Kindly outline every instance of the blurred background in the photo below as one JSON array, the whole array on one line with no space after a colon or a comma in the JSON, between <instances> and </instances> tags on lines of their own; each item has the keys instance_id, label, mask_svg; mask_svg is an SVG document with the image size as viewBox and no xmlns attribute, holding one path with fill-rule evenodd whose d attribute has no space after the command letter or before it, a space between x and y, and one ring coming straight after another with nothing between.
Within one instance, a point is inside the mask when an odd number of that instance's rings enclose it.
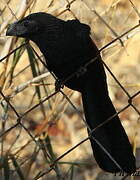
<instances>
[{"instance_id":1,"label":"blurred background","mask_svg":"<svg viewBox=\"0 0 140 180\"><path fill-rule=\"evenodd\" d=\"M100 50L103 60L113 75L106 69L110 96L118 112L121 111L119 115L132 145L137 158L137 167L139 168L140 150L139 152L140 143L140 53L139 49L140 45L140 29L139 25L140 13L140 2L137 0L46 0L1 0L0 3L0 119L0 180L18 180L22 179L31 180L35 179L44 180L97 180L132 179L132 177L117 176L104 172L99 168L94 159L88 140L78 145L76 145L87 137L87 133L86 126L81 118L84 117L80 94L64 87L60 93L55 93L55 82L52 76L40 61L40 57L44 61L43 57L36 45L31 42L30 43L34 50L27 45L25 40L21 38L10 37L6 37L5 32L9 24L20 19L29 14L35 12L46 12L65 20L78 18L81 22L88 24L91 28L91 36ZM133 179L139 179L139 176L134 176Z\"/></svg>"}]
</instances>

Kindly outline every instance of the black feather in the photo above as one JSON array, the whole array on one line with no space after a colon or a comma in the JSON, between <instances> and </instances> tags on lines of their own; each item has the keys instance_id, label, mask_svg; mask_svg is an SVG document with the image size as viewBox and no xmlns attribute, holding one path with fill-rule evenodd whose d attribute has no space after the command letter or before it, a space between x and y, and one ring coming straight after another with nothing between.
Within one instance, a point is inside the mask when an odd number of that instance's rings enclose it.
<instances>
[{"instance_id":1,"label":"black feather","mask_svg":"<svg viewBox=\"0 0 140 180\"><path fill-rule=\"evenodd\" d=\"M74 90L81 92L86 120L91 130L103 123L109 118L114 115L116 111L109 97L107 85L105 72L101 60L98 49L90 37L90 28L88 25L80 23L78 20L74 20L64 21L57 18L49 14L43 13L34 13L23 19L11 25L7 31L7 35L13 35L27 38L35 42L38 46L45 57L47 64L49 69L53 71L58 78L63 81L69 77L73 73L90 61L92 58L98 57L93 63L87 66L85 72L81 74L77 75L77 74L64 84ZM127 136L118 116L117 114L111 121L99 128L94 131L90 140L95 158L100 167L106 171L115 173L116 172L123 171L129 173L135 172L136 168L135 163L135 158L133 154L132 148ZM113 158L117 163L114 163L94 139L95 137L100 143Z\"/></svg>"}]
</instances>

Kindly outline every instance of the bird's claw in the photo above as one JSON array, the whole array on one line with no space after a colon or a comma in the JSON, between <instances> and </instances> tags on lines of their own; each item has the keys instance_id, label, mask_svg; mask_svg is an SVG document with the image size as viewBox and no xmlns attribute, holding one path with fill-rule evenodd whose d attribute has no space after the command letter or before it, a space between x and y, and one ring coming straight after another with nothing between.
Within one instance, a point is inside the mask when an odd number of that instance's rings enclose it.
<instances>
[{"instance_id":1,"label":"bird's claw","mask_svg":"<svg viewBox=\"0 0 140 180\"><path fill-rule=\"evenodd\" d=\"M61 88L64 88L64 85L60 79L56 79L55 84L55 91L59 91Z\"/></svg>"}]
</instances>

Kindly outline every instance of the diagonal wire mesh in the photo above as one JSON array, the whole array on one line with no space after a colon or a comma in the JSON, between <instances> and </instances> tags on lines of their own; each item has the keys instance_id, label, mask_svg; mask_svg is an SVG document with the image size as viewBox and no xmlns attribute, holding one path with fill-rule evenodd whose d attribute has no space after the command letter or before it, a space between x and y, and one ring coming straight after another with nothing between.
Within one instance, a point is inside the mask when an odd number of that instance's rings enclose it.
<instances>
[{"instance_id":1,"label":"diagonal wire mesh","mask_svg":"<svg viewBox=\"0 0 140 180\"><path fill-rule=\"evenodd\" d=\"M128 52L129 44L135 44L130 42L139 35L139 14L138 5L129 0L121 1L122 0L108 2L100 1L102 2L85 0L59 1L51 0L44 4L37 10L41 1L33 0L17 2L13 0L7 2L3 0L1 4L1 27L0 31L2 40L1 43L3 47L0 60L1 66L0 79L1 129L0 135L1 139L1 171L0 175L2 179L6 178L21 179L29 179L36 180L41 178L54 179L77 179L78 170L75 168L89 166L96 170L94 159L90 164L88 160L83 163L82 158L85 157L85 150L87 146L90 148L87 143L97 129L103 126L111 121L113 117L119 114L125 121L129 127L133 126L133 132L130 138L134 148L135 154L139 149L138 132L140 112L139 101L140 91L138 79L139 75L139 60L136 65L127 60L132 52ZM71 75L60 84L61 89L55 89L55 80L58 80L53 73L47 71L47 66L42 56L35 45L27 41L15 38L5 38L4 33L9 23L21 18L34 11L42 11L47 12L64 19L75 18L88 23L91 27L91 31L96 42L101 46L100 51L103 57L103 64L107 72L109 81L109 87L114 88L114 92L110 91L113 95L114 103L118 104L118 112L91 131L88 126L84 118L79 94L66 88L62 88L64 83L85 70L92 63L98 58L98 56L90 61ZM97 139L94 139L100 147L121 170L120 166ZM77 150L77 154L74 158L66 159ZM85 126L90 130L89 136L86 135ZM123 20L120 20L119 12L123 15ZM132 78L124 79L129 73ZM80 155L82 144L84 153ZM128 6L127 14L125 14L125 7ZM18 5L16 12L12 9ZM132 17L135 21L130 26L130 22L132 22ZM4 20L8 13L8 20ZM78 138L77 131L81 133ZM100 13L100 8L105 10ZM126 56L124 64L122 60ZM135 70L131 73L131 67ZM77 135L77 141L73 140ZM97 30L95 25L92 24L97 24ZM84 175L85 179L89 178ZM126 179L127 175L122 178ZM100 42L104 39L103 43ZM63 168L66 166L65 171Z\"/></svg>"}]
</instances>

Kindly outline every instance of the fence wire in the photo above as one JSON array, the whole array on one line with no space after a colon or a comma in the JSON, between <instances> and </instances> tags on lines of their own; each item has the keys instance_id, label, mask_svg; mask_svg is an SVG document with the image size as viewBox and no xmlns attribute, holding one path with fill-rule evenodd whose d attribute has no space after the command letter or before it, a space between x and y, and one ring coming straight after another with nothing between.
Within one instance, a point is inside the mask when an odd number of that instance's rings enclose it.
<instances>
[{"instance_id":1,"label":"fence wire","mask_svg":"<svg viewBox=\"0 0 140 180\"><path fill-rule=\"evenodd\" d=\"M53 73L46 70L47 66L42 56L33 44L27 41L21 41L16 38L9 38L4 44L5 51L1 56L0 63L4 66L4 70L1 74L0 90L1 100L1 130L0 134L1 140L1 166L3 170L1 172L1 177L5 177L7 172L10 177L10 173L14 174L16 172L18 175L19 179L29 179L36 180L45 177L53 171L56 173L56 179L67 179L67 174L68 172L63 175L60 169L61 160L91 138L93 138L102 149L121 170L120 166L98 140L92 137L92 134L99 128L103 126L110 121L117 115L128 110L130 106L138 116L137 120L139 120L140 115L139 104L134 102L140 95L140 90L137 90L134 94L130 93L120 80L117 77L104 60L102 62L106 70L115 82L117 87L121 89L125 97L127 97L127 103L120 108L119 111L94 129L90 130L84 118L82 113L72 100L73 92L63 89L63 84L76 75L80 75L81 71L83 74L85 69L98 58L98 56L88 62L85 66L81 67L74 73L69 76L69 77L59 84L60 88L55 89L54 80L58 81L58 80ZM78 116L82 120L89 131L89 135L81 140L76 144L65 151L58 156L54 153L51 136L49 136L48 127L58 124L58 118L61 122L60 116L66 111L68 105ZM92 17L99 19L115 38L114 38L103 46L99 51L100 53L104 54L106 49L107 51L117 45L119 49L126 48L126 42L137 34L139 33L139 23L130 28L125 29L119 36L115 29L104 19L104 15L110 11L110 9L117 7L123 2L120 0L112 2L107 10L101 14L96 11L96 7L91 7L89 1L82 1L76 0L70 1L66 0L64 6L58 11L54 11L54 16L61 17L67 13L74 18L79 19L78 14L72 6L77 2L86 8L90 13ZM4 20L4 14L7 10L9 14L9 19L1 24L1 37L7 27L9 22L22 18L26 14L30 14L38 2L37 0L21 1L20 3L21 9L16 13L12 10L11 1L7 2L3 1L3 6L1 9L1 14ZM41 167L37 174L32 172L32 179L29 174L30 169L39 156L40 151L43 153L43 157L47 163L48 166L42 168ZM15 70L20 58L26 49L29 55L24 57L25 60L30 59L28 65L24 67L23 65L16 75ZM20 84L20 77L17 84L14 80L23 73L26 74L26 70L29 70L32 74L33 78L27 80L26 77L24 82ZM36 144L31 155L26 154L21 162L19 157L19 155L24 149L32 147L32 143ZM39 126L37 122L33 122L34 116L38 111L42 112L38 119L45 119L45 123ZM16 147L16 144L19 139L24 140L22 136L22 130L28 140L24 145L21 142L21 147ZM139 19L139 12L135 5L132 1L127 1L133 10L133 13L136 13ZM12 134L15 136L15 140L11 140L11 144L5 148L5 143ZM50 7L57 2L53 0L48 2L47 6L48 12ZM28 164L25 175L21 170L26 164ZM32 125L27 124L26 119L30 118ZM134 150L136 153L137 144L134 144ZM14 170L10 172L8 170L12 166ZM44 80L45 78L49 78L49 83ZM64 104L59 104L59 100L63 101ZM20 95L24 95L25 90L25 95L20 100ZM73 168L74 164L68 163L72 166L69 167ZM56 99L58 94L61 98ZM31 92L27 90L31 88ZM47 136L43 134L46 132ZM26 100L29 105L27 106ZM30 163L26 163L30 160ZM127 176L123 178L124 180ZM31 97L31 99L27 98Z\"/></svg>"}]
</instances>

